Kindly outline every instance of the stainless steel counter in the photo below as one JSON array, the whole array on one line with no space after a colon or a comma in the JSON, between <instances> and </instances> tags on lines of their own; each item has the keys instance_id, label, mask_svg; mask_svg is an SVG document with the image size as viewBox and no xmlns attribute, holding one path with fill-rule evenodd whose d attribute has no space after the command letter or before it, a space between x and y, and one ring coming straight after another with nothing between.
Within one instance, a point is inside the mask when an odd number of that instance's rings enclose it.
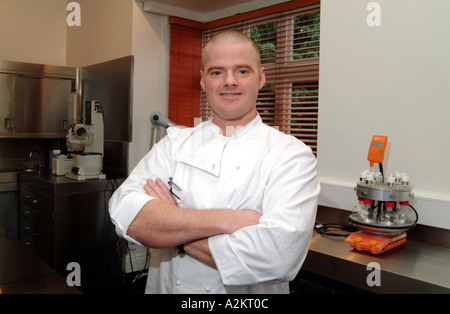
<instances>
[{"instance_id":1,"label":"stainless steel counter","mask_svg":"<svg viewBox=\"0 0 450 314\"><path fill-rule=\"evenodd\" d=\"M376 293L450 293L450 249L410 240L395 249L376 255L355 250L345 243L345 237L332 237L324 236L314 232L309 252L302 269L325 277ZM375 269L366 267L372 262L377 262L380 267L380 281L381 285L372 287L367 284L367 278Z\"/></svg>"},{"instance_id":2,"label":"stainless steel counter","mask_svg":"<svg viewBox=\"0 0 450 314\"><path fill-rule=\"evenodd\" d=\"M85 193L103 192L109 190L114 190L119 184L123 182L123 178L119 179L111 178L107 177L107 179L99 180L91 180L79 181L67 178L63 176L54 176L49 169L45 169L39 172L20 172L19 174L21 183L25 182L29 185L33 186L34 183L42 191L47 191L52 195L73 195Z\"/></svg>"}]
</instances>

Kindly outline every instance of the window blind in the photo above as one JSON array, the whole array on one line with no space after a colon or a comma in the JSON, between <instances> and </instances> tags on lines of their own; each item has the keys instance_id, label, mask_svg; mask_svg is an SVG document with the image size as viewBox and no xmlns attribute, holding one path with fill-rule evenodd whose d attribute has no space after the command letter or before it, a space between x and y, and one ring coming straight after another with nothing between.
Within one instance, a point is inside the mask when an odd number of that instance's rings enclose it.
<instances>
[{"instance_id":1,"label":"window blind","mask_svg":"<svg viewBox=\"0 0 450 314\"><path fill-rule=\"evenodd\" d=\"M254 39L260 50L262 65L265 69L266 77L266 84L259 92L257 103L257 109L263 121L285 133L290 134L300 139L312 149L315 154L317 150L318 104L318 98L320 19L320 5L313 5L232 24L203 31L203 45L217 32L232 29L240 31ZM200 107L200 115L203 120L207 119L212 112L202 91Z\"/></svg>"},{"instance_id":2,"label":"window blind","mask_svg":"<svg viewBox=\"0 0 450 314\"><path fill-rule=\"evenodd\" d=\"M199 29L172 24L171 29L170 56L170 60L169 103L169 119L177 124L185 126L194 126L194 121L193 117L198 117L200 102L200 66L202 39L202 31Z\"/></svg>"}]
</instances>

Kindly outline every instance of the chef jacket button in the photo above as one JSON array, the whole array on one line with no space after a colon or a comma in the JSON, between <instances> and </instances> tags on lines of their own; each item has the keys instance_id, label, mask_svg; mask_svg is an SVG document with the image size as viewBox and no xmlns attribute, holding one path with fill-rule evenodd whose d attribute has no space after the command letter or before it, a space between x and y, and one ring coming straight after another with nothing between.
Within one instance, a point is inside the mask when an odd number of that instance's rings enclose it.
<instances>
[{"instance_id":1,"label":"chef jacket button","mask_svg":"<svg viewBox=\"0 0 450 314\"><path fill-rule=\"evenodd\" d=\"M205 291L208 292L212 291L211 290L211 288L209 287L205 287Z\"/></svg>"},{"instance_id":2,"label":"chef jacket button","mask_svg":"<svg viewBox=\"0 0 450 314\"><path fill-rule=\"evenodd\" d=\"M226 206L227 209L230 209L231 207L230 203L229 205L228 203Z\"/></svg>"},{"instance_id":3,"label":"chef jacket button","mask_svg":"<svg viewBox=\"0 0 450 314\"><path fill-rule=\"evenodd\" d=\"M177 280L176 283L177 286L179 286L183 283L182 282L181 280Z\"/></svg>"},{"instance_id":4,"label":"chef jacket button","mask_svg":"<svg viewBox=\"0 0 450 314\"><path fill-rule=\"evenodd\" d=\"M240 164L236 164L236 168L237 170L241 168L241 165Z\"/></svg>"},{"instance_id":5,"label":"chef jacket button","mask_svg":"<svg viewBox=\"0 0 450 314\"><path fill-rule=\"evenodd\" d=\"M215 169L215 164L212 164L211 168L214 169Z\"/></svg>"}]
</instances>

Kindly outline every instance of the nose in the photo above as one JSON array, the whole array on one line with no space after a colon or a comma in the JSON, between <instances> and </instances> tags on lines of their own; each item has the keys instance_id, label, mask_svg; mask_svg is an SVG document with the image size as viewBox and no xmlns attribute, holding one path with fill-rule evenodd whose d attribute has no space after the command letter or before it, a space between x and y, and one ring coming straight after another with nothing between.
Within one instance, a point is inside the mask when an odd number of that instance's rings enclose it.
<instances>
[{"instance_id":1,"label":"nose","mask_svg":"<svg viewBox=\"0 0 450 314\"><path fill-rule=\"evenodd\" d=\"M235 75L234 71L227 71L225 77L225 82L224 80L225 86L233 86L237 85L236 73Z\"/></svg>"}]
</instances>

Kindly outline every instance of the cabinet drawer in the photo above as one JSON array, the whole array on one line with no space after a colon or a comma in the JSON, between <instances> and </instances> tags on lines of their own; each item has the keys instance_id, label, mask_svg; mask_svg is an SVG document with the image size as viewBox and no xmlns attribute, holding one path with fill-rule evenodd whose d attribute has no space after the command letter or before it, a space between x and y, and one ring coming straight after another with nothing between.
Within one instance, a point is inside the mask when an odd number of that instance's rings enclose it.
<instances>
[{"instance_id":1,"label":"cabinet drawer","mask_svg":"<svg viewBox=\"0 0 450 314\"><path fill-rule=\"evenodd\" d=\"M34 237L35 231L34 223L31 222L23 219L21 219L20 228L20 232L27 235L31 237Z\"/></svg>"},{"instance_id":2,"label":"cabinet drawer","mask_svg":"<svg viewBox=\"0 0 450 314\"><path fill-rule=\"evenodd\" d=\"M20 236L20 242L27 248L33 251L34 251L35 247L35 243L34 238L27 235L28 234L21 233Z\"/></svg>"},{"instance_id":3,"label":"cabinet drawer","mask_svg":"<svg viewBox=\"0 0 450 314\"><path fill-rule=\"evenodd\" d=\"M40 209L39 208L39 201L36 196L32 193L26 193L22 195L21 196L21 205L24 207L28 207L34 210Z\"/></svg>"},{"instance_id":4,"label":"cabinet drawer","mask_svg":"<svg viewBox=\"0 0 450 314\"><path fill-rule=\"evenodd\" d=\"M35 210L27 206L21 206L20 211L22 219L23 218L29 221L33 222L34 220L34 216Z\"/></svg>"}]
</instances>

